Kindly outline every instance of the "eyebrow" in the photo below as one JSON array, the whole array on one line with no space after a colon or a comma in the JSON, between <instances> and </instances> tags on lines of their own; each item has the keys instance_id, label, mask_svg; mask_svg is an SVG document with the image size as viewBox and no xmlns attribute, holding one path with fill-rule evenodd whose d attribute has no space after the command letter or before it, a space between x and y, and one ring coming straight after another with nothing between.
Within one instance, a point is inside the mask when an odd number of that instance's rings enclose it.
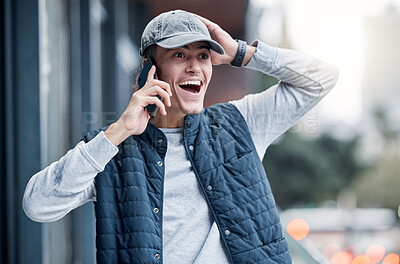
<instances>
[{"instance_id":1,"label":"eyebrow","mask_svg":"<svg viewBox=\"0 0 400 264\"><path fill-rule=\"evenodd\" d=\"M211 50L209 46L207 45L201 45L197 47L198 50L205 49L207 49L209 52ZM181 47L184 48L188 50L189 48L189 46L187 45Z\"/></svg>"},{"instance_id":2,"label":"eyebrow","mask_svg":"<svg viewBox=\"0 0 400 264\"><path fill-rule=\"evenodd\" d=\"M198 50L199 49L208 49L206 50L210 51L210 47L208 46L199 46Z\"/></svg>"}]
</instances>

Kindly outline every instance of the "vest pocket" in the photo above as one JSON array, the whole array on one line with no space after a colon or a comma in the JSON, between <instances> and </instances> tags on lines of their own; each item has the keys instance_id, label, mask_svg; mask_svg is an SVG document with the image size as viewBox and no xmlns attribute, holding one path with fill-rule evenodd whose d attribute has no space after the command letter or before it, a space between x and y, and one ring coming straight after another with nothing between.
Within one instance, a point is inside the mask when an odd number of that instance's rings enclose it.
<instances>
[{"instance_id":1,"label":"vest pocket","mask_svg":"<svg viewBox=\"0 0 400 264\"><path fill-rule=\"evenodd\" d=\"M253 150L248 152L238 153L234 156L228 159L223 165L230 172L234 175L236 176L237 175L242 174L253 169L254 169L254 167L258 165L254 160L254 154Z\"/></svg>"}]
</instances>

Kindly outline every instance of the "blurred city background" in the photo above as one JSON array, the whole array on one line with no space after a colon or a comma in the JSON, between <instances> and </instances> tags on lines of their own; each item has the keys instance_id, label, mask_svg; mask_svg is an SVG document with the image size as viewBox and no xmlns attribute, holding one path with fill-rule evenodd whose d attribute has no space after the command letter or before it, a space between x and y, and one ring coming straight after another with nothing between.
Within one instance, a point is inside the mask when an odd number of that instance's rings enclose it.
<instances>
[{"instance_id":1,"label":"blurred city background","mask_svg":"<svg viewBox=\"0 0 400 264\"><path fill-rule=\"evenodd\" d=\"M341 74L335 89L298 124L275 142L269 149L263 161L280 209L282 222L289 241L295 264L325 263L340 264L399 264L400 244L399 218L400 214L400 75L398 68L400 61L400 0L117 0L1 0L0 53L0 207L0 263L95 263L95 236L93 203L74 210L58 222L41 224L29 220L22 211L21 200L25 186L31 176L63 155L78 142L85 131L101 127L117 119L125 108L133 91L132 87L140 62L138 47L142 30L150 19L161 12L172 9L183 9L200 14L217 23L234 37L251 42L257 38L273 46L299 50L330 62L339 67ZM214 67L213 79L206 98L207 105L239 98L246 94L261 91L276 83L275 79L252 71L224 66Z\"/></svg>"}]
</instances>

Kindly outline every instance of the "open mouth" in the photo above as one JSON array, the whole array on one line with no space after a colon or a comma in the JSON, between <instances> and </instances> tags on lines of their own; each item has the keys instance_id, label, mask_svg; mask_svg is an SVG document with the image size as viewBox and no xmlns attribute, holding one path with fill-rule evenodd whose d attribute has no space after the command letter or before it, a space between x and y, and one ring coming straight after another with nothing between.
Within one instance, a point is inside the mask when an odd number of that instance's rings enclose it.
<instances>
[{"instance_id":1,"label":"open mouth","mask_svg":"<svg viewBox=\"0 0 400 264\"><path fill-rule=\"evenodd\" d=\"M184 81L178 84L181 88L192 93L199 93L200 91L201 85L201 81L195 80L193 81Z\"/></svg>"}]
</instances>

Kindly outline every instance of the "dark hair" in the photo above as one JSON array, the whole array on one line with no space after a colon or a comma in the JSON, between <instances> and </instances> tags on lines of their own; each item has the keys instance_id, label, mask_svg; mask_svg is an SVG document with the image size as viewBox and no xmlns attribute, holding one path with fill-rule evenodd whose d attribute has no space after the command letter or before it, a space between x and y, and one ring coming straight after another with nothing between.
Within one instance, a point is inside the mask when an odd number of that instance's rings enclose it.
<instances>
[{"instance_id":1,"label":"dark hair","mask_svg":"<svg viewBox=\"0 0 400 264\"><path fill-rule=\"evenodd\" d=\"M136 69L131 72L132 88L133 86L134 91L136 91L139 89L138 82L138 78L143 68L143 66L141 62L140 64ZM142 60L146 58L148 59L152 59L154 63L154 61L155 55L156 57L157 46L156 44L152 44L143 51L143 55Z\"/></svg>"},{"instance_id":2,"label":"dark hair","mask_svg":"<svg viewBox=\"0 0 400 264\"><path fill-rule=\"evenodd\" d=\"M157 46L156 44L152 44L143 51L143 57L146 58L152 58L154 61L155 55L156 57Z\"/></svg>"}]
</instances>

